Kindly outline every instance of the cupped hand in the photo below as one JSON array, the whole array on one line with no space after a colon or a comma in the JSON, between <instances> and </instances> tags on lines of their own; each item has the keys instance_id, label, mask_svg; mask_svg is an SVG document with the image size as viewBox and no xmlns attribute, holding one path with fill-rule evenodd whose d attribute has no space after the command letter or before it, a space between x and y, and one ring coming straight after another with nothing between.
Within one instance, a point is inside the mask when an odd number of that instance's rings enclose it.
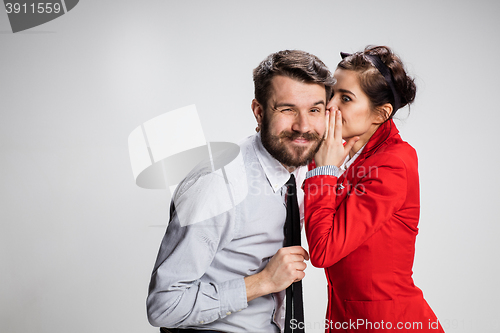
<instances>
[{"instance_id":1,"label":"cupped hand","mask_svg":"<svg viewBox=\"0 0 500 333\"><path fill-rule=\"evenodd\" d=\"M326 113L326 129L325 138L314 158L316 165L316 167L328 165L333 165L340 167L354 145L360 138L356 136L348 140L344 146L342 136L342 116L339 110L329 109Z\"/></svg>"}]
</instances>

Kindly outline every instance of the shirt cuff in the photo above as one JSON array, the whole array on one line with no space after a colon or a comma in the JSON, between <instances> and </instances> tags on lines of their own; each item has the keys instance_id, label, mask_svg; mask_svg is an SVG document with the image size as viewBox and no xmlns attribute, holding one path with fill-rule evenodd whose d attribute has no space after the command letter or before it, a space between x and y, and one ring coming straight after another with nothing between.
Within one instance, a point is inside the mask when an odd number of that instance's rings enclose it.
<instances>
[{"instance_id":1,"label":"shirt cuff","mask_svg":"<svg viewBox=\"0 0 500 333\"><path fill-rule=\"evenodd\" d=\"M220 314L221 318L244 309L248 306L247 300L246 287L245 282L243 277L223 282L218 284L220 296Z\"/></svg>"},{"instance_id":2,"label":"shirt cuff","mask_svg":"<svg viewBox=\"0 0 500 333\"><path fill-rule=\"evenodd\" d=\"M338 178L340 176L341 172L340 168L336 166L332 165L324 165L326 166L321 166L313 169L307 172L306 175L305 179L307 179L315 176L324 175L334 176Z\"/></svg>"}]
</instances>

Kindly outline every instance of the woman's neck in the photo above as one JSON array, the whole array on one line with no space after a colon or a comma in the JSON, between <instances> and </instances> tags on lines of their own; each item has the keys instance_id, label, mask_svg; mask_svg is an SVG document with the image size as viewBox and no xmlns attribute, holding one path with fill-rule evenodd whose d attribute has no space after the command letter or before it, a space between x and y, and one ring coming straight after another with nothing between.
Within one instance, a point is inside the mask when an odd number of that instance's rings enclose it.
<instances>
[{"instance_id":1,"label":"woman's neck","mask_svg":"<svg viewBox=\"0 0 500 333\"><path fill-rule=\"evenodd\" d=\"M374 127L371 130L366 132L365 135L362 135L359 140L355 143L349 152L349 158L352 158L370 139L380 126L382 124L380 124L375 125L374 123Z\"/></svg>"}]
</instances>

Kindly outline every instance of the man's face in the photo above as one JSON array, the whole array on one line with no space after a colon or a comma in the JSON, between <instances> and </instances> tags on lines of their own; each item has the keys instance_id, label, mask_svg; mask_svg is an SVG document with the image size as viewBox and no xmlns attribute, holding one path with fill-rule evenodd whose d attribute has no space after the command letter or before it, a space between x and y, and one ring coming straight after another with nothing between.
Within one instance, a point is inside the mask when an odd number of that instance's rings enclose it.
<instances>
[{"instance_id":1,"label":"man's face","mask_svg":"<svg viewBox=\"0 0 500 333\"><path fill-rule=\"evenodd\" d=\"M257 120L261 127L262 143L269 153L286 167L295 167L305 165L312 160L321 143L326 128L325 121L326 94L325 87L319 84L304 83L285 76L275 76L271 82L271 93L268 101L267 110L263 110L259 103L254 100L252 107Z\"/></svg>"}]
</instances>

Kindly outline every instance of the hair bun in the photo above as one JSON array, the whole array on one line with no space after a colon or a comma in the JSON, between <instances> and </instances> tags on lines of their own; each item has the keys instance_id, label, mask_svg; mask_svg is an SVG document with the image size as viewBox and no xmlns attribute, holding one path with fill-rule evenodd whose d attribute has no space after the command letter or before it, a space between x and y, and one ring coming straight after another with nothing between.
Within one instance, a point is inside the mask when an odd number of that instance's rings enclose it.
<instances>
[{"instance_id":1,"label":"hair bun","mask_svg":"<svg viewBox=\"0 0 500 333\"><path fill-rule=\"evenodd\" d=\"M399 56L397 56L388 46L367 46L364 51L365 54L376 55L380 57L380 58L391 71L393 78L395 87L400 97L400 108L412 103L414 101L416 94L416 86L413 78L409 77Z\"/></svg>"}]
</instances>

